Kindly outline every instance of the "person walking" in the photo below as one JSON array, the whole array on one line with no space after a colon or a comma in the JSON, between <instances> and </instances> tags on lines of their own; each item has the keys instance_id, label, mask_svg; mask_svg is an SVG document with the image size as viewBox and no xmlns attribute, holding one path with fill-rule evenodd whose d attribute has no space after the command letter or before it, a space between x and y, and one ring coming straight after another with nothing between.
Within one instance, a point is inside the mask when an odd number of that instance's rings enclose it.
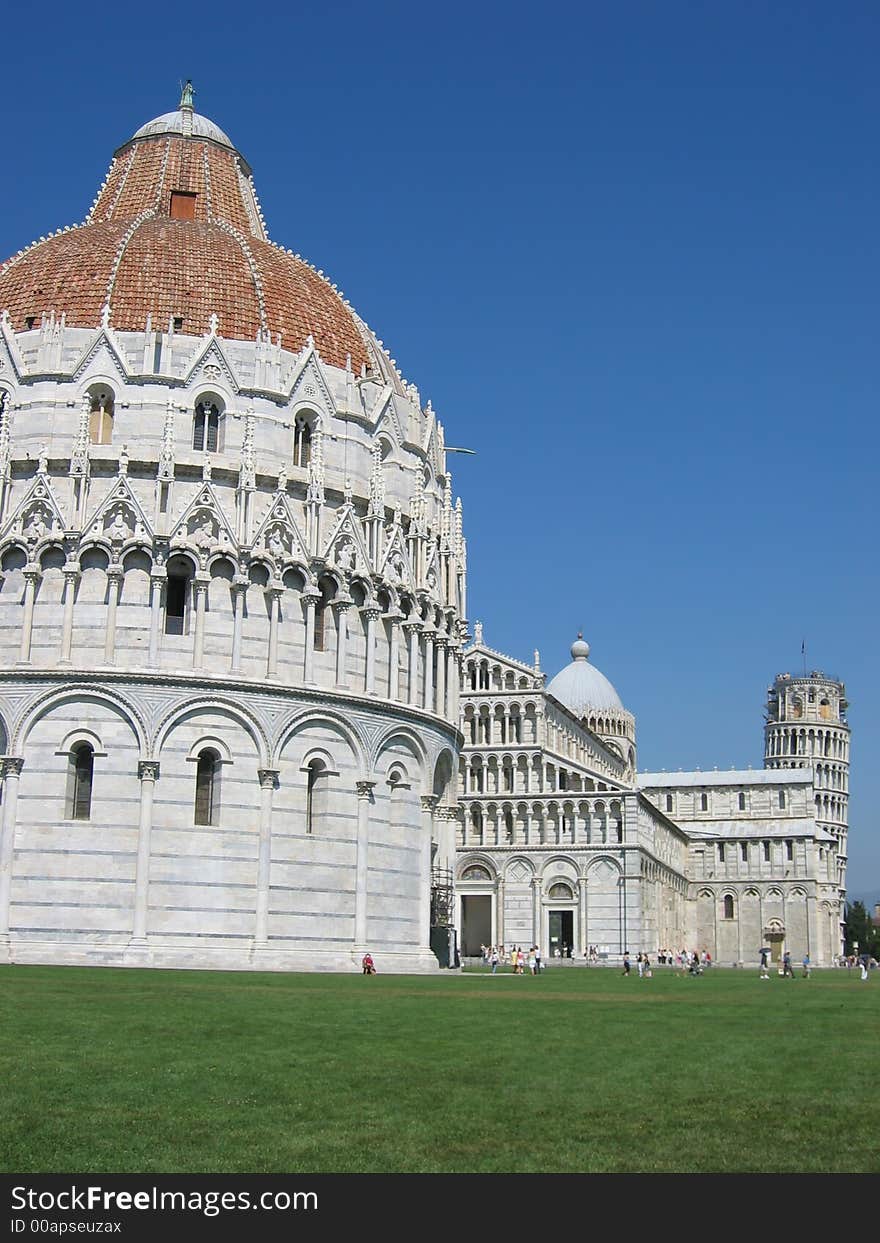
<instances>
[{"instance_id":1,"label":"person walking","mask_svg":"<svg viewBox=\"0 0 880 1243\"><path fill-rule=\"evenodd\" d=\"M867 956L863 956L859 961L860 971L860 978L862 982L867 982L869 977L868 968L868 960Z\"/></svg>"},{"instance_id":2,"label":"person walking","mask_svg":"<svg viewBox=\"0 0 880 1243\"><path fill-rule=\"evenodd\" d=\"M762 948L760 952L760 973L759 978L764 979L769 979L768 968L768 954L766 948Z\"/></svg>"},{"instance_id":3,"label":"person walking","mask_svg":"<svg viewBox=\"0 0 880 1243\"><path fill-rule=\"evenodd\" d=\"M631 970L631 966L628 952L625 952L623 959L623 970L622 974L625 976L629 975Z\"/></svg>"},{"instance_id":4,"label":"person walking","mask_svg":"<svg viewBox=\"0 0 880 1243\"><path fill-rule=\"evenodd\" d=\"M803 978L808 979L810 978L811 968L811 962L809 953L805 953L803 960Z\"/></svg>"},{"instance_id":5,"label":"person walking","mask_svg":"<svg viewBox=\"0 0 880 1243\"><path fill-rule=\"evenodd\" d=\"M640 951L637 955L637 970L639 978L643 978L644 966L643 956Z\"/></svg>"},{"instance_id":6,"label":"person walking","mask_svg":"<svg viewBox=\"0 0 880 1243\"><path fill-rule=\"evenodd\" d=\"M531 975L536 975L537 971L536 965L535 948L533 945L529 950L528 959L528 965Z\"/></svg>"},{"instance_id":7,"label":"person walking","mask_svg":"<svg viewBox=\"0 0 880 1243\"><path fill-rule=\"evenodd\" d=\"M540 974L543 968L542 963L542 954L539 946L535 946L536 974Z\"/></svg>"},{"instance_id":8,"label":"person walking","mask_svg":"<svg viewBox=\"0 0 880 1243\"><path fill-rule=\"evenodd\" d=\"M783 977L794 979L791 956L790 952L786 950L783 956Z\"/></svg>"},{"instance_id":9,"label":"person walking","mask_svg":"<svg viewBox=\"0 0 880 1243\"><path fill-rule=\"evenodd\" d=\"M494 976L497 972L499 961L499 956L498 949L493 946L490 953L491 972Z\"/></svg>"}]
</instances>

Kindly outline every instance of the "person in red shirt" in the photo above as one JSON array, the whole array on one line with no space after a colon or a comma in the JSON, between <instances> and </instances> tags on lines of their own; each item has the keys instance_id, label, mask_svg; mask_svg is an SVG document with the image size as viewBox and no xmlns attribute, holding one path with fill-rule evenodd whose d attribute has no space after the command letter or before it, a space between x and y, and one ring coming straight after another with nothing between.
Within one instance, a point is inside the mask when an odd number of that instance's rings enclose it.
<instances>
[{"instance_id":1,"label":"person in red shirt","mask_svg":"<svg viewBox=\"0 0 880 1243\"><path fill-rule=\"evenodd\" d=\"M368 953L363 956L362 962L363 974L366 975L371 975L376 973L374 963L371 955Z\"/></svg>"}]
</instances>

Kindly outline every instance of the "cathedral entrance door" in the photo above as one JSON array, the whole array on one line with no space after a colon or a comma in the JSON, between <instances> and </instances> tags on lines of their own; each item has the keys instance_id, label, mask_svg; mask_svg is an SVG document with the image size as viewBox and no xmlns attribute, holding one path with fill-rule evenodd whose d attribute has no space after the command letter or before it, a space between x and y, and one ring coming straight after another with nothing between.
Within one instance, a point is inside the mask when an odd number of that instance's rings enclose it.
<instances>
[{"instance_id":1,"label":"cathedral entrance door","mask_svg":"<svg viewBox=\"0 0 880 1243\"><path fill-rule=\"evenodd\" d=\"M771 932L767 937L767 943L771 950L770 956L772 964L781 962L783 950L784 938L784 933Z\"/></svg>"},{"instance_id":2,"label":"cathedral entrance door","mask_svg":"<svg viewBox=\"0 0 880 1243\"><path fill-rule=\"evenodd\" d=\"M770 919L765 930L766 943L770 948L771 963L781 963L784 945L785 929L781 919Z\"/></svg>"},{"instance_id":3,"label":"cathedral entrance door","mask_svg":"<svg viewBox=\"0 0 880 1243\"><path fill-rule=\"evenodd\" d=\"M490 895L464 895L462 899L462 956L479 957L481 945L492 945L491 920L492 899Z\"/></svg>"},{"instance_id":4,"label":"cathedral entrance door","mask_svg":"<svg viewBox=\"0 0 880 1243\"><path fill-rule=\"evenodd\" d=\"M574 912L570 910L550 910L549 915L549 956L553 958L563 957L563 953L569 957L573 952L573 938Z\"/></svg>"}]
</instances>

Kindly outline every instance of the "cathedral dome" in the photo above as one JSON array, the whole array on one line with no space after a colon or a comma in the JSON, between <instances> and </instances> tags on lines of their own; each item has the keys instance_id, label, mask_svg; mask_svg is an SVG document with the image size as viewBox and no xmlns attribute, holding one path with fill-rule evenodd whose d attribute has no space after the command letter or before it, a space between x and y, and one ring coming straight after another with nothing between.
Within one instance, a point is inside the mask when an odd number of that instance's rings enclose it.
<instances>
[{"instance_id":1,"label":"cathedral dome","mask_svg":"<svg viewBox=\"0 0 880 1243\"><path fill-rule=\"evenodd\" d=\"M234 340L279 339L285 349L298 353L311 337L325 361L339 367L388 371L369 331L323 274L303 260L269 241L247 164L223 131L193 110L186 90L179 109L146 123L115 153L109 173L84 224L46 237L0 266L0 306L17 332L40 326L43 316L63 318L69 327L98 328L105 305L110 306L110 323L115 330L144 332L149 318L151 329L200 336L209 332L215 314L217 334Z\"/></svg>"},{"instance_id":2,"label":"cathedral dome","mask_svg":"<svg viewBox=\"0 0 880 1243\"><path fill-rule=\"evenodd\" d=\"M546 690L578 718L586 716L591 710L607 710L626 711L613 685L597 668L589 663L589 647L580 634L571 648L572 662L564 668L552 679Z\"/></svg>"}]
</instances>

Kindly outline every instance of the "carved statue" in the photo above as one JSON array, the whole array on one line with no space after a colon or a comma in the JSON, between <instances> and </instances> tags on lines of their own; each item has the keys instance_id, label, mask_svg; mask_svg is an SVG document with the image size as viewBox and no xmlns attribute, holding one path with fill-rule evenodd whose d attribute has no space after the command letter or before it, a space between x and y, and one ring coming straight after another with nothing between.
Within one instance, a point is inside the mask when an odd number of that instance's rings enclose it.
<instances>
[{"instance_id":1,"label":"carved statue","mask_svg":"<svg viewBox=\"0 0 880 1243\"><path fill-rule=\"evenodd\" d=\"M270 553L276 560L281 558L285 555L286 549L278 527L273 527L269 535L267 543L268 549Z\"/></svg>"},{"instance_id":2,"label":"carved statue","mask_svg":"<svg viewBox=\"0 0 880 1243\"><path fill-rule=\"evenodd\" d=\"M116 509L113 521L108 530L108 535L111 541L124 541L130 534L130 529L125 519L124 510L120 507Z\"/></svg>"},{"instance_id":3,"label":"carved statue","mask_svg":"<svg viewBox=\"0 0 880 1243\"><path fill-rule=\"evenodd\" d=\"M356 566L356 550L353 543L349 538L339 541L336 547L335 559L339 568L346 572L354 570Z\"/></svg>"},{"instance_id":4,"label":"carved statue","mask_svg":"<svg viewBox=\"0 0 880 1243\"><path fill-rule=\"evenodd\" d=\"M209 515L205 515L202 519L200 526L193 534L193 541L198 548L203 549L209 548L214 543L214 533L213 520Z\"/></svg>"},{"instance_id":5,"label":"carved statue","mask_svg":"<svg viewBox=\"0 0 880 1243\"><path fill-rule=\"evenodd\" d=\"M399 582L405 581L405 567L402 555L397 549L389 556L388 565L394 578Z\"/></svg>"},{"instance_id":6,"label":"carved statue","mask_svg":"<svg viewBox=\"0 0 880 1243\"><path fill-rule=\"evenodd\" d=\"M43 514L41 510L35 510L24 532L25 537L28 542L37 543L47 533L47 526Z\"/></svg>"}]
</instances>

